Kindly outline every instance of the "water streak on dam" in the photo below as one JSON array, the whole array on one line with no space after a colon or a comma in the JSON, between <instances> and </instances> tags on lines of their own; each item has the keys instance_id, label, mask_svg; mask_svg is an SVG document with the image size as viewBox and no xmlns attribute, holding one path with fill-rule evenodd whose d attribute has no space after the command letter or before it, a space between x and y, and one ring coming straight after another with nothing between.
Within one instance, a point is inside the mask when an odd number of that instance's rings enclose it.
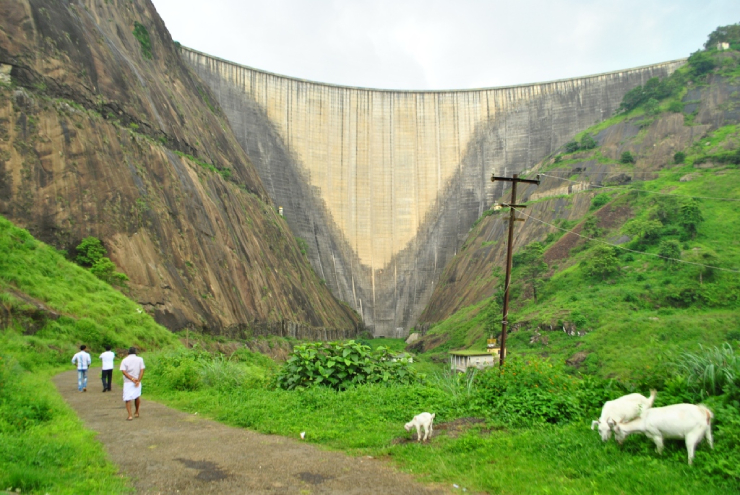
<instances>
[{"instance_id":1,"label":"water streak on dam","mask_svg":"<svg viewBox=\"0 0 740 495\"><path fill-rule=\"evenodd\" d=\"M419 317L446 263L456 254L474 221L488 208L502 185L489 182L493 171L509 174L527 169L588 127L612 115L627 91L653 77L665 77L686 61L682 60L604 74L545 83L499 88L452 91L396 91L336 86L281 76L232 63L182 47L183 58L210 87L228 117L235 134L253 162L275 204L284 207L285 216L295 235L306 241L311 265L337 296L359 312L375 336L403 336Z\"/></svg>"}]
</instances>

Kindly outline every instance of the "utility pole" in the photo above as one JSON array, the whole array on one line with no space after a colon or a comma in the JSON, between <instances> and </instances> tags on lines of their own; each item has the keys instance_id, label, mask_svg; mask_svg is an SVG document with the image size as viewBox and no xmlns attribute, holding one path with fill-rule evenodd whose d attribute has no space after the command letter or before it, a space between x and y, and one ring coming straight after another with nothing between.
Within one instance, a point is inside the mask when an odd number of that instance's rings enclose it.
<instances>
[{"instance_id":1,"label":"utility pole","mask_svg":"<svg viewBox=\"0 0 740 495\"><path fill-rule=\"evenodd\" d=\"M524 219L515 218L515 208L526 208L526 205L520 205L516 204L516 197L517 185L519 182L528 183L539 185L540 181L539 174L536 179L520 179L517 174L513 174L512 178L505 177L491 176L491 182L502 181L512 182L512 188L510 204L500 204L501 207L510 207L506 265L505 280L505 289L502 316L503 314L502 325L500 355L500 366L503 367L505 358L506 341L508 321L508 312L512 263L513 243L513 230L515 221L524 221Z\"/></svg>"}]
</instances>

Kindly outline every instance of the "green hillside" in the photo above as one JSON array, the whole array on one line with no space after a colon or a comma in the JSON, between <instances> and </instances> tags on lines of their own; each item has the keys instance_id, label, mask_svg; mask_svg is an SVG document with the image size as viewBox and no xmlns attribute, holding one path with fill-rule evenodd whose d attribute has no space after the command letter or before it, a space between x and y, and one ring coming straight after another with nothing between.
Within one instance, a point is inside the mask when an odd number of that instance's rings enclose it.
<instances>
[{"instance_id":1,"label":"green hillside","mask_svg":"<svg viewBox=\"0 0 740 495\"><path fill-rule=\"evenodd\" d=\"M0 217L0 372L0 452L0 487L18 489L22 492L85 493L128 493L127 482L117 474L118 469L107 461L101 445L94 441L94 433L85 430L80 421L58 394L48 377L63 369L73 369L70 360L80 344L86 344L94 356L108 343L120 354L131 345L149 350L177 345L175 337L166 329L158 325L132 301L85 269L73 264L54 249L36 240L26 231Z\"/></svg>"},{"instance_id":2,"label":"green hillside","mask_svg":"<svg viewBox=\"0 0 740 495\"><path fill-rule=\"evenodd\" d=\"M740 341L740 114L737 89L740 53L700 52L714 62L714 68L699 74L692 62L658 85L651 82L625 96L625 112L576 136L559 154L549 157L528 173L560 185L590 183L591 188L567 196L572 205L583 195L591 205L586 214L574 220L542 220L533 201L517 215L544 230L538 242L517 247L512 275L509 350L515 354L548 356L559 363L569 360L576 372L633 380L653 374L655 367L688 351ZM499 281L496 295L458 311L454 316L435 325L417 348L441 357L449 349L484 348L486 338L500 333L503 271L499 265L487 276ZM699 125L698 112L707 111L700 100L692 100L702 89L709 93L728 93L722 112L724 126ZM661 131L678 116L683 119L683 126L693 137L685 147L674 149L666 164L664 143L676 135ZM607 142L622 138L607 150ZM633 136L624 129L636 129Z\"/></svg>"}]
</instances>

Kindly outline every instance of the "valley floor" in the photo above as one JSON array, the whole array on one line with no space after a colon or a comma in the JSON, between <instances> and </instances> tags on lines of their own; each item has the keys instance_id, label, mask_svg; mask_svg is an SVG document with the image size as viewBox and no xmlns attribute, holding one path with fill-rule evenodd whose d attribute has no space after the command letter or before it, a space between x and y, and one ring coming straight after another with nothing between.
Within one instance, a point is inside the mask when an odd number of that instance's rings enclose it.
<instances>
[{"instance_id":1,"label":"valley floor","mask_svg":"<svg viewBox=\"0 0 740 495\"><path fill-rule=\"evenodd\" d=\"M84 393L77 392L76 371L61 373L54 378L55 386L89 429L96 431L111 459L131 481L137 493L184 494L219 493L280 494L284 493L359 494L393 493L397 494L448 493L445 488L417 483L408 475L395 471L380 461L363 457L354 458L335 452L324 451L300 441L274 435L265 435L239 428L229 427L194 414L184 413L148 400L145 387L142 399L141 418L126 422L126 413L119 386L114 384L112 393L102 393L98 378L100 370L91 370L88 391Z\"/></svg>"}]
</instances>

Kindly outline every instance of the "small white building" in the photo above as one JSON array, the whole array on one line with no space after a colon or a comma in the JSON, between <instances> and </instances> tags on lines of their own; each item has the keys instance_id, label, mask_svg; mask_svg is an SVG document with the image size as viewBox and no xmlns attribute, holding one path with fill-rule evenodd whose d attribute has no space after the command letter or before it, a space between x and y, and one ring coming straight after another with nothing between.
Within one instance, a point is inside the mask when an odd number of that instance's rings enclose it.
<instances>
[{"instance_id":1,"label":"small white building","mask_svg":"<svg viewBox=\"0 0 740 495\"><path fill-rule=\"evenodd\" d=\"M717 49L720 51L729 50L730 48L730 44L727 42L718 42L717 45Z\"/></svg>"},{"instance_id":2,"label":"small white building","mask_svg":"<svg viewBox=\"0 0 740 495\"><path fill-rule=\"evenodd\" d=\"M481 369L492 366L499 362L499 348L494 348L493 352L473 350L469 350L449 351L451 370L464 373L470 367Z\"/></svg>"}]
</instances>

